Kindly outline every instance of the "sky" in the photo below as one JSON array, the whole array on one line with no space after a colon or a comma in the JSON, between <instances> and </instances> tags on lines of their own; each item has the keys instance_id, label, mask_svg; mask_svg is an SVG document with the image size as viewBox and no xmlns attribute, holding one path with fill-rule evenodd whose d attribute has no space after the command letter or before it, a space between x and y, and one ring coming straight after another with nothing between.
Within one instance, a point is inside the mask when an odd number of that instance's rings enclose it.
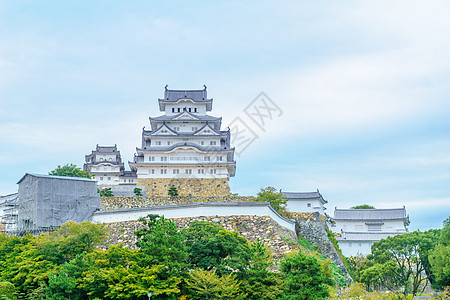
<instances>
[{"instance_id":1,"label":"sky","mask_svg":"<svg viewBox=\"0 0 450 300\"><path fill-rule=\"evenodd\" d=\"M16 183L26 172L46 174L57 166L72 163L82 166L85 158L97 145L117 145L124 161L132 160L136 147L140 146L142 128L149 125L148 117L160 115L157 100L163 96L165 84L171 89L202 89L206 84L209 97L214 98L212 115L223 117L223 130L238 123L253 137L244 145L235 141L237 170L230 182L232 192L242 195L255 195L262 188L270 186L287 191L305 192L319 190L327 202L327 213L332 216L334 208L347 208L360 204L369 204L379 208L405 207L410 217L410 230L440 228L443 220L450 216L450 61L450 3L446 1L145 1L4 1L0 1L0 196L18 191ZM261 117L251 113L258 109Z\"/></svg>"}]
</instances>

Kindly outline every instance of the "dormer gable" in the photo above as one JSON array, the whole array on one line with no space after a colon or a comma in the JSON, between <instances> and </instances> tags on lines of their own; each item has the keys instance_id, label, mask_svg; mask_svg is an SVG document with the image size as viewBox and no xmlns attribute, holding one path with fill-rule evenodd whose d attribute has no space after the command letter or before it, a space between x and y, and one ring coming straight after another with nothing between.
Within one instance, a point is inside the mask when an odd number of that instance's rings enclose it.
<instances>
[{"instance_id":1,"label":"dormer gable","mask_svg":"<svg viewBox=\"0 0 450 300\"><path fill-rule=\"evenodd\" d=\"M183 111L183 112L173 118L172 120L198 120L200 119L196 116L192 114L187 111Z\"/></svg>"},{"instance_id":2,"label":"dormer gable","mask_svg":"<svg viewBox=\"0 0 450 300\"><path fill-rule=\"evenodd\" d=\"M154 131L153 132L151 135L158 135L173 136L178 134L173 130L169 128L166 124L163 124L161 127Z\"/></svg>"},{"instance_id":3,"label":"dormer gable","mask_svg":"<svg viewBox=\"0 0 450 300\"><path fill-rule=\"evenodd\" d=\"M220 135L220 133L216 130L212 128L209 124L207 124L201 128L192 135Z\"/></svg>"}]
</instances>

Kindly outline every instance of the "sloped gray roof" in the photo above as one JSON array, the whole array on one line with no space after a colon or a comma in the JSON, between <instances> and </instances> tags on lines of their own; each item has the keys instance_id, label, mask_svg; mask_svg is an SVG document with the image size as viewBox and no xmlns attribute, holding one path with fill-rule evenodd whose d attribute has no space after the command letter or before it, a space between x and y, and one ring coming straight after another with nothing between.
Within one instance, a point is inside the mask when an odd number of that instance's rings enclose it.
<instances>
[{"instance_id":1,"label":"sloped gray roof","mask_svg":"<svg viewBox=\"0 0 450 300\"><path fill-rule=\"evenodd\" d=\"M288 198L289 200L293 200L312 199L317 199L321 200L325 203L328 203L322 196L318 190L315 192L282 192L282 194Z\"/></svg>"},{"instance_id":2,"label":"sloped gray roof","mask_svg":"<svg viewBox=\"0 0 450 300\"><path fill-rule=\"evenodd\" d=\"M179 100L179 99L183 99L185 98L190 99L196 102L201 102L210 101L213 99L207 99L207 95L206 86L204 86L204 89L200 90L171 90L167 88L167 85L165 88L164 99L159 99L163 101L175 102Z\"/></svg>"},{"instance_id":3,"label":"sloped gray roof","mask_svg":"<svg viewBox=\"0 0 450 300\"><path fill-rule=\"evenodd\" d=\"M405 207L402 208L384 209L335 209L334 214L334 219L337 220L389 220L404 219L408 219Z\"/></svg>"},{"instance_id":4,"label":"sloped gray roof","mask_svg":"<svg viewBox=\"0 0 450 300\"><path fill-rule=\"evenodd\" d=\"M27 176L31 176L40 178L59 179L68 180L72 180L89 181L96 182L96 181L91 179L78 177L60 176L49 175L37 174L30 173L26 173L17 183L18 184Z\"/></svg>"},{"instance_id":5,"label":"sloped gray roof","mask_svg":"<svg viewBox=\"0 0 450 300\"><path fill-rule=\"evenodd\" d=\"M117 149L117 145L111 146L101 146L97 145L96 148L95 152L104 153L113 153L118 152Z\"/></svg>"},{"instance_id":6,"label":"sloped gray roof","mask_svg":"<svg viewBox=\"0 0 450 300\"><path fill-rule=\"evenodd\" d=\"M181 147L192 147L197 149L201 151L212 151L217 152L230 151L234 151L234 148L228 148L226 149L222 147L218 146L203 146L196 144L198 143L186 142L182 142L180 143L176 143L169 146L163 147L162 146L147 148L146 149L140 148L136 148L137 153L138 152L153 152L170 151L176 148Z\"/></svg>"},{"instance_id":7,"label":"sloped gray roof","mask_svg":"<svg viewBox=\"0 0 450 300\"><path fill-rule=\"evenodd\" d=\"M193 122L198 121L209 121L213 122L215 121L219 121L223 118L219 117L217 117L206 115L195 115L191 113L187 113L193 116L192 117L197 119L184 119L174 120L184 113L186 112L181 112L181 113L174 115L169 116L165 115L160 116L156 117L150 117L150 122L155 121L184 121L188 120Z\"/></svg>"}]
</instances>

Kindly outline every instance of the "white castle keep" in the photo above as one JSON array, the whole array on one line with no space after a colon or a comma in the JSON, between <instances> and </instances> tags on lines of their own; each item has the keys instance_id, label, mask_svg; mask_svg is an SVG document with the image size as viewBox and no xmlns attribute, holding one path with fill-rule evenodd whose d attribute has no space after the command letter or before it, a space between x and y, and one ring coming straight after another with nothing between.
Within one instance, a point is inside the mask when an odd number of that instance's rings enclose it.
<instances>
[{"instance_id":1,"label":"white castle keep","mask_svg":"<svg viewBox=\"0 0 450 300\"><path fill-rule=\"evenodd\" d=\"M143 128L141 147L136 148L136 152L133 161L129 161L130 171L125 171L121 156L116 146L97 146L96 150L86 156L85 170L89 172L97 181L99 185L118 185L129 184L145 186L148 194L159 195L165 195L168 188L174 186L187 195L222 195L229 194L228 178L235 176L236 164L234 157L235 149L230 146L230 130L221 130L222 118L206 114L212 110L213 99L207 97L206 85L202 90L169 90L166 85L163 99L158 99L159 109L164 115L149 118L150 122L150 129Z\"/></svg>"}]
</instances>

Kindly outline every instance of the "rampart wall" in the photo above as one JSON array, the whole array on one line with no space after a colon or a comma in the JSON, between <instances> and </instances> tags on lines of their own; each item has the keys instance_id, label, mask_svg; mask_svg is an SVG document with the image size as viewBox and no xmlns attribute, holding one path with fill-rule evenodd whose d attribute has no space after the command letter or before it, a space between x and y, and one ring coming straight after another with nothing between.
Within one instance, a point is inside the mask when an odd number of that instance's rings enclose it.
<instances>
[{"instance_id":1,"label":"rampart wall","mask_svg":"<svg viewBox=\"0 0 450 300\"><path fill-rule=\"evenodd\" d=\"M146 187L147 196L167 196L169 188L174 187L177 189L180 196L223 196L230 195L230 188L227 178L138 178L137 185Z\"/></svg>"}]
</instances>

